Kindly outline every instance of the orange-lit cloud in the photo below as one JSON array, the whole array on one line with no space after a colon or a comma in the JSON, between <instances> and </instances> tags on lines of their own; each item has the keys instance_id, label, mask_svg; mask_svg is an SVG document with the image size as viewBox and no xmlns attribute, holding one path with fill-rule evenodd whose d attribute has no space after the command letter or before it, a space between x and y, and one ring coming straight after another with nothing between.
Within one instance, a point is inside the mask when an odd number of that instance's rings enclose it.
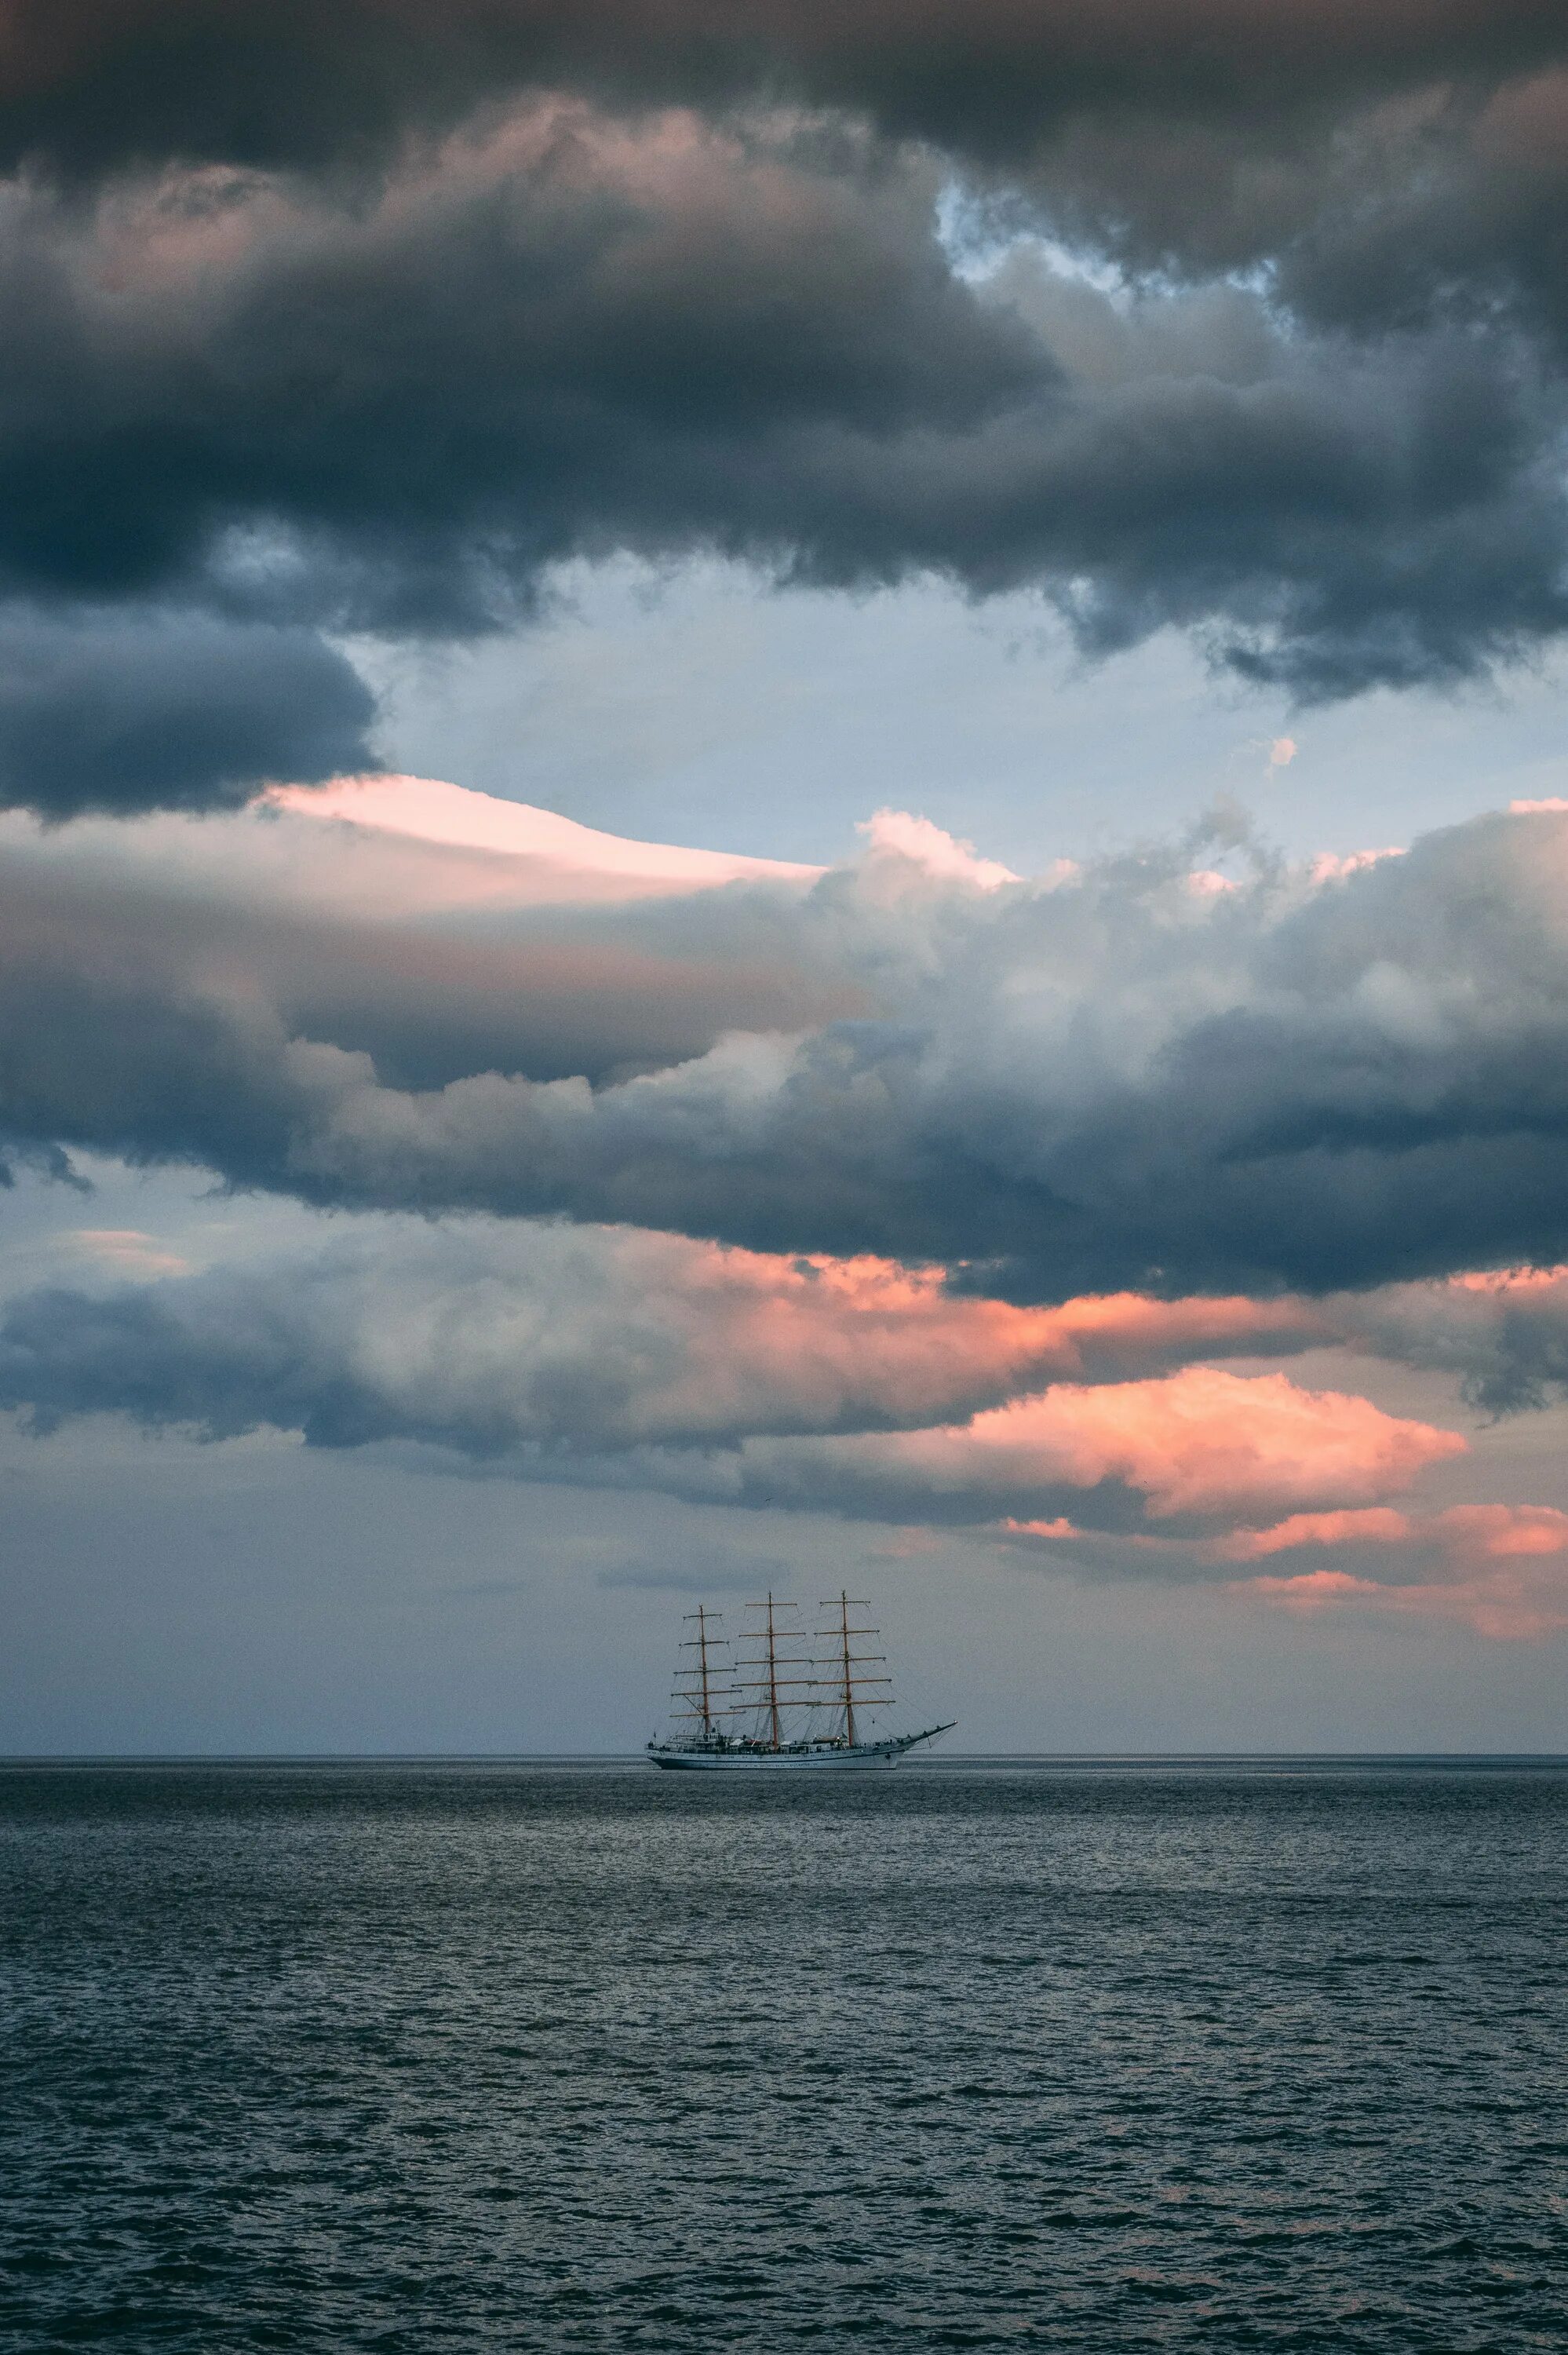
<instances>
[{"instance_id":1,"label":"orange-lit cloud","mask_svg":"<svg viewBox=\"0 0 1568 2355\"><path fill-rule=\"evenodd\" d=\"M1154 1465L1179 1430L1189 1484L1205 1396L1257 1431L1265 1412L1280 1430L1276 1452L1289 1455L1302 1436L1290 1387L1187 1371L1172 1389L1147 1383L1202 1348L1254 1348L1290 1310L1237 1301L1161 1304L1129 1295L1036 1310L949 1292L940 1273L876 1259L778 1256L647 1231L471 1221L447 1230L408 1222L260 1271L217 1269L96 1304L89 1360L78 1356L82 1327L53 1367L57 1407L70 1395L67 1361L100 1407L132 1396L151 1358L190 1369L221 1334L226 1381L239 1380L256 1351L294 1367L288 1412L308 1423L313 1391L363 1394L369 1421L466 1444L547 1442L614 1448L648 1444L734 1444L770 1435L916 1432L928 1460L957 1451L985 1483L1005 1461L1051 1461L1069 1480ZM147 1239L118 1233L82 1244L106 1268L139 1277L175 1273ZM50 1323L28 1327L35 1380L42 1380ZM1351 1455L1364 1463L1366 1434L1392 1430L1369 1409ZM1271 1506L1296 1500L1273 1478L1265 1485ZM1363 1412L1353 1401L1329 1415L1338 1427ZM256 1412L275 1422L281 1410L274 1389ZM1307 1413L1320 1442L1327 1409ZM175 1383L182 1402L200 1392L182 1377ZM1084 1383L1109 1382L1103 1404ZM1158 1412L1171 1428L1165 1437L1147 1419Z\"/></svg>"},{"instance_id":2,"label":"orange-lit cloud","mask_svg":"<svg viewBox=\"0 0 1568 2355\"><path fill-rule=\"evenodd\" d=\"M60 1295L23 1295L4 1312L4 1351L11 1403L58 1416L118 1409L157 1422L204 1422L206 1399L220 1400L223 1431L269 1423L331 1435L414 1435L483 1456L542 1446L570 1449L578 1462L653 1448L643 1476L684 1493L834 1509L907 1526L940 1520L1245 1524L1380 1501L1466 1444L1457 1433L1384 1413L1365 1398L1198 1365L1161 1369L1197 1346L1250 1344L1289 1309L1235 1302L1160 1304L1131 1296L1032 1310L948 1292L938 1273L877 1260L789 1259L647 1232L477 1221L443 1230L406 1221L315 1255L132 1286L69 1309Z\"/></svg>"},{"instance_id":3,"label":"orange-lit cloud","mask_svg":"<svg viewBox=\"0 0 1568 2355\"><path fill-rule=\"evenodd\" d=\"M969 1436L985 1450L1034 1454L1060 1465L1072 1484L1086 1487L1108 1477L1123 1480L1144 1495L1150 1518L1243 1512L1266 1498L1367 1497L1404 1488L1425 1465L1465 1451L1460 1434L1387 1415L1362 1397L1303 1390L1280 1374L1248 1378L1205 1367L1192 1367L1160 1380L1092 1388L1065 1386L976 1421Z\"/></svg>"},{"instance_id":4,"label":"orange-lit cloud","mask_svg":"<svg viewBox=\"0 0 1568 2355\"><path fill-rule=\"evenodd\" d=\"M1568 1627L1568 1514L1545 1506L1464 1505L1429 1515L1383 1508L1293 1516L1272 1529L1234 1534L1220 1550L1237 1560L1296 1551L1351 1557L1355 1569L1326 1563L1295 1573L1262 1574L1237 1583L1233 1592L1294 1611L1321 1612L1348 1606L1460 1622L1491 1637L1525 1641Z\"/></svg>"},{"instance_id":5,"label":"orange-lit cloud","mask_svg":"<svg viewBox=\"0 0 1568 2355\"><path fill-rule=\"evenodd\" d=\"M1535 1641L1568 1629L1568 1514L1548 1507L1480 1504L1425 1512L1384 1505L1299 1512L1272 1524L1195 1539L1157 1529L1107 1534L1061 1520L1005 1521L996 1534L1010 1548L1031 1550L1079 1569L1167 1577L1210 1579L1228 1564L1282 1560L1280 1566L1224 1583L1229 1597L1306 1616L1364 1611L1397 1617L1452 1622L1494 1640Z\"/></svg>"},{"instance_id":6,"label":"orange-lit cloud","mask_svg":"<svg viewBox=\"0 0 1568 2355\"><path fill-rule=\"evenodd\" d=\"M332 1447L412 1438L528 1478L648 1488L702 1502L838 1514L888 1527L882 1552L930 1551L956 1527L1095 1572L1219 1581L1234 1598L1294 1612L1368 1610L1451 1620L1489 1636L1542 1637L1568 1625L1568 1513L1545 1506L1473 1504L1432 1510L1405 1499L1425 1471L1465 1453L1461 1433L1385 1412L1363 1396L1196 1363L1126 1377L1200 1348L1254 1348L1300 1314L1295 1304L1104 1297L1041 1311L949 1293L938 1273L874 1259L789 1259L644 1232L476 1222L443 1231L408 1223L307 1258L189 1274L139 1231L79 1231L76 1241L106 1274L138 1278L108 1293L22 1295L0 1315L4 1400L48 1429L74 1415L113 1411L220 1437L270 1425ZM1509 1297L1501 1276L1457 1288L1472 1302Z\"/></svg>"},{"instance_id":7,"label":"orange-lit cloud","mask_svg":"<svg viewBox=\"0 0 1568 2355\"><path fill-rule=\"evenodd\" d=\"M670 1262L671 1296L680 1298L702 1369L690 1378L705 1388L716 1380L729 1389L764 1374L774 1394L811 1401L826 1422L856 1411L890 1423L918 1425L999 1401L1009 1420L975 1426L980 1446L1029 1444L1029 1418L1039 1418L1042 1401L1006 1406L1009 1395L1051 1384L1119 1383L1120 1406L1067 1408L1065 1390L1051 1390L1053 1428L1062 1431L1072 1411L1081 1424L1127 1423L1128 1399L1143 1394L1139 1379L1163 1373L1195 1357L1293 1348L1318 1337L1309 1312L1295 1302L1257 1303L1240 1297L1162 1303L1136 1294L1086 1298L1052 1308L1027 1308L948 1291L943 1273L874 1258L787 1257L660 1239L652 1248ZM1190 1376L1183 1394L1191 1411L1200 1382ZM678 1377L671 1396L684 1394Z\"/></svg>"},{"instance_id":8,"label":"orange-lit cloud","mask_svg":"<svg viewBox=\"0 0 1568 2355\"><path fill-rule=\"evenodd\" d=\"M975 1416L964 1425L810 1440L747 1440L729 1471L706 1493L798 1506L812 1499L833 1509L886 1518L1005 1523L1015 1533L1054 1540L1083 1525L1124 1529L1168 1523L1249 1523L1287 1508L1361 1503L1402 1491L1428 1465L1466 1450L1460 1433L1386 1414L1363 1397L1301 1389L1279 1374L1243 1377L1206 1367L1190 1367L1162 1379L1097 1387L1064 1384Z\"/></svg>"},{"instance_id":9,"label":"orange-lit cloud","mask_svg":"<svg viewBox=\"0 0 1568 2355\"><path fill-rule=\"evenodd\" d=\"M1484 1636L1526 1640L1568 1627L1568 1515L1546 1505L1454 1505L1446 1512L1397 1512L1383 1507L1362 1512L1301 1512L1269 1529L1237 1530L1216 1549L1237 1561L1255 1561L1273 1554L1333 1554L1354 1562L1354 1570L1326 1561L1312 1569L1239 1580L1233 1591L1295 1612L1370 1607L1419 1618L1457 1620Z\"/></svg>"}]
</instances>

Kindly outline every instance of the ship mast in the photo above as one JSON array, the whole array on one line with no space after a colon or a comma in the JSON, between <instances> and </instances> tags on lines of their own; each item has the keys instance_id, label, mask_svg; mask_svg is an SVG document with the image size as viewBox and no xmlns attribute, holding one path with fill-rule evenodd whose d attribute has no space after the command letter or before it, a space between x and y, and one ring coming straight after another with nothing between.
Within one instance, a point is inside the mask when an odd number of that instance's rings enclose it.
<instances>
[{"instance_id":1,"label":"ship mast","mask_svg":"<svg viewBox=\"0 0 1568 2355\"><path fill-rule=\"evenodd\" d=\"M768 1687L771 1745L776 1751L781 1742L774 1609L774 1600L769 1590L766 1599L766 1628Z\"/></svg>"},{"instance_id":2,"label":"ship mast","mask_svg":"<svg viewBox=\"0 0 1568 2355\"><path fill-rule=\"evenodd\" d=\"M820 1605L834 1616L810 1632L830 1651L807 1657L779 1651L779 1642L808 1641L807 1630L779 1619L802 1606L772 1594L743 1607L762 1616L745 1635L760 1641L761 1650L726 1663L715 1663L715 1654L728 1651L730 1639L714 1632L723 1614L700 1604L683 1619L697 1631L680 1648L696 1654L694 1665L677 1668L675 1700L690 1729L648 1742L648 1754L655 1766L705 1769L768 1766L855 1766L890 1764L916 1746L951 1729L947 1722L892 1736L865 1726L866 1713L890 1706L892 1679L885 1672L885 1655L855 1651L856 1641L878 1636L878 1630L850 1616L870 1605L844 1591ZM821 1723L808 1713L823 1710L833 1712L824 1732L789 1732L791 1712L806 1712L808 1727ZM741 1721L740 1731L723 1731L723 1721ZM734 1680L734 1668L754 1670L750 1678Z\"/></svg>"},{"instance_id":3,"label":"ship mast","mask_svg":"<svg viewBox=\"0 0 1568 2355\"><path fill-rule=\"evenodd\" d=\"M779 1670L817 1666L810 1657L779 1655L777 1648L776 1606L789 1609L799 1607L786 1603L777 1606L770 1591L764 1603L748 1604L745 1608L766 1613L765 1625L748 1632L766 1644L763 1657L743 1658L736 1664L766 1670L765 1677L732 1688L736 1693L754 1692L759 1697L750 1707L767 1714L769 1739L766 1746L777 1751L784 1747L781 1711L789 1707L809 1707L814 1705L781 1698L787 1691L813 1685L817 1679L779 1675Z\"/></svg>"},{"instance_id":4,"label":"ship mast","mask_svg":"<svg viewBox=\"0 0 1568 2355\"><path fill-rule=\"evenodd\" d=\"M700 1718L702 1740L711 1740L715 1732L709 1660L710 1651L727 1640L709 1634L709 1621L721 1619L722 1614L699 1604L695 1612L684 1615L685 1624L695 1623L699 1630L696 1638L683 1640L681 1649L697 1649L699 1657L695 1668L678 1671L679 1678L696 1678L696 1689L683 1689L671 1697L691 1703L684 1714Z\"/></svg>"},{"instance_id":5,"label":"ship mast","mask_svg":"<svg viewBox=\"0 0 1568 2355\"><path fill-rule=\"evenodd\" d=\"M822 1608L837 1609L837 1622L818 1634L836 1639L833 1657L820 1664L835 1668L844 1715L844 1744L851 1749L856 1745L855 1695L873 1686L892 1686L888 1677L856 1677L855 1669L872 1663L885 1665L885 1655L854 1655L850 1648L852 1637L876 1636L880 1631L869 1626L851 1626L848 1616L849 1609L870 1607L863 1598L850 1598L842 1590L839 1598L823 1600ZM884 1697L862 1704L867 1707L884 1706L892 1700L891 1690Z\"/></svg>"}]
</instances>

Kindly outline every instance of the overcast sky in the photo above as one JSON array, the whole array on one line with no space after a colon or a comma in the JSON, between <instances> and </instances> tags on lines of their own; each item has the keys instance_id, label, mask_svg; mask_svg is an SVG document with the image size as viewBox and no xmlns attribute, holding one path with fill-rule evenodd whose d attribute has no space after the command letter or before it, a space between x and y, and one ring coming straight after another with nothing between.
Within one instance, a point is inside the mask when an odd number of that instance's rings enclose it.
<instances>
[{"instance_id":1,"label":"overcast sky","mask_svg":"<svg viewBox=\"0 0 1568 2355\"><path fill-rule=\"evenodd\" d=\"M909 1696L969 1749L1568 1749L1568 509L1563 479L1568 34L1544 5L1118 0L1095 11L948 0L284 5L2 9L0 255L9 326L0 428L0 1751L631 1750L660 1724L683 1611L849 1590L874 1598Z\"/></svg>"}]
</instances>

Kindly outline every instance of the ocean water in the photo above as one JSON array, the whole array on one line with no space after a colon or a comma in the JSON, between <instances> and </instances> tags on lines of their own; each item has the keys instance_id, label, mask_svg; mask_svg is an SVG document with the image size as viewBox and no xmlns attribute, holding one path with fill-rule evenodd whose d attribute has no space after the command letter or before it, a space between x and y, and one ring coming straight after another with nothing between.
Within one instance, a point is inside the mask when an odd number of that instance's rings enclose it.
<instances>
[{"instance_id":1,"label":"ocean water","mask_svg":"<svg viewBox=\"0 0 1568 2355\"><path fill-rule=\"evenodd\" d=\"M663 2355L938 2350L1560 2350L1568 2336L1568 1771L1535 1766L1172 1764L935 1765L856 1779L685 1780L628 1764L19 1766L0 1770L0 2345L5 2350L657 2350Z\"/></svg>"}]
</instances>

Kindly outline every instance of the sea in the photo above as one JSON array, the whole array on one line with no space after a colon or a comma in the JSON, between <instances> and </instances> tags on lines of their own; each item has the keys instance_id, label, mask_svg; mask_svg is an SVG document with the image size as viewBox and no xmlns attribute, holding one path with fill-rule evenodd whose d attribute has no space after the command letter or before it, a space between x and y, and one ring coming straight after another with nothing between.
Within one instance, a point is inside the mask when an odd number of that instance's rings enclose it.
<instances>
[{"instance_id":1,"label":"sea","mask_svg":"<svg viewBox=\"0 0 1568 2355\"><path fill-rule=\"evenodd\" d=\"M0 2348L391 2355L649 2350L661 2355L916 2354L942 2350L1520 2355L1568 2343L1568 1764L1546 1760L955 1760L862 1776L674 1777L635 1761L22 1763L0 1768Z\"/></svg>"}]
</instances>

